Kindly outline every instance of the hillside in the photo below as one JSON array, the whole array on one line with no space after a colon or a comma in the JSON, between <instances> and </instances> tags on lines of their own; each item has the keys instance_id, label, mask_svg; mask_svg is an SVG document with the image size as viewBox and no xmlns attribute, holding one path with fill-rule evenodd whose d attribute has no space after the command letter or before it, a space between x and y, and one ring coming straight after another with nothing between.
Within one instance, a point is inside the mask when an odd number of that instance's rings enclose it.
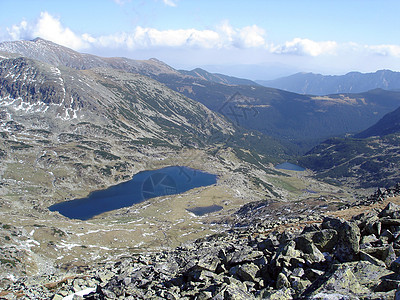
<instances>
[{"instance_id":1,"label":"hillside","mask_svg":"<svg viewBox=\"0 0 400 300\"><path fill-rule=\"evenodd\" d=\"M256 83L249 80L228 76L221 74L213 74L201 69L197 69L190 71L176 70L164 63L154 58L147 60L136 60L120 57L101 57L89 54L81 53L68 48L40 38L30 41L22 41L4 42L0 43L0 51L11 53L17 53L20 55L47 63L56 66L65 66L80 70L100 67L117 69L132 73L137 73L154 78L161 74L167 74L179 77L188 77L195 79L234 85L240 84L253 85L257 85Z\"/></svg>"},{"instance_id":2,"label":"hillside","mask_svg":"<svg viewBox=\"0 0 400 300\"><path fill-rule=\"evenodd\" d=\"M395 72L388 70L380 70L373 73L369 73L351 72L344 75L325 75L310 73L299 73L289 76L267 81L255 81L263 86L275 88L302 94L322 95L342 93L359 93L378 88L389 90L398 90L400 87L400 72Z\"/></svg>"},{"instance_id":3,"label":"hillside","mask_svg":"<svg viewBox=\"0 0 400 300\"><path fill-rule=\"evenodd\" d=\"M275 137L288 147L294 154L303 153L327 138L335 136L343 136L350 133L356 133L367 128L375 123L387 113L397 108L400 104L400 93L377 89L368 92L357 94L342 94L323 96L313 96L296 94L280 90L256 86L230 86L207 82L196 84L189 80L181 80L173 76L161 76L157 79L171 88L180 92L185 95L202 103L212 110L221 113L243 127L259 131L267 135Z\"/></svg>"},{"instance_id":4,"label":"hillside","mask_svg":"<svg viewBox=\"0 0 400 300\"><path fill-rule=\"evenodd\" d=\"M400 108L399 108L392 112L387 114L375 124L364 131L359 133L355 135L355 137L360 138L365 138L375 136L383 136L391 134L395 134L400 132Z\"/></svg>"},{"instance_id":5,"label":"hillside","mask_svg":"<svg viewBox=\"0 0 400 300\"><path fill-rule=\"evenodd\" d=\"M200 69L189 71L178 71L160 61L154 59L139 61L123 58L103 58L91 55L78 53L72 50L41 39L37 39L33 41L24 41L0 43L0 51L16 52L23 56L41 60L56 66L68 66L79 70L100 67L116 69L132 73L138 73L152 78L174 90L205 105L210 109L230 119L233 124L271 136L283 143L291 154L302 154L320 142L330 137L359 132L374 124L384 115L400 106L400 93L378 90L357 94L339 94L320 97L296 94L276 89L253 85L249 81L218 74L212 74Z\"/></svg>"},{"instance_id":6,"label":"hillside","mask_svg":"<svg viewBox=\"0 0 400 300\"><path fill-rule=\"evenodd\" d=\"M314 148L298 160L300 164L315 171L318 178L341 184L352 185L358 188L366 188L392 185L400 180L400 171L399 167L400 161L400 128L398 123L400 110L398 109L386 115L374 125L353 137L328 139Z\"/></svg>"}]
</instances>

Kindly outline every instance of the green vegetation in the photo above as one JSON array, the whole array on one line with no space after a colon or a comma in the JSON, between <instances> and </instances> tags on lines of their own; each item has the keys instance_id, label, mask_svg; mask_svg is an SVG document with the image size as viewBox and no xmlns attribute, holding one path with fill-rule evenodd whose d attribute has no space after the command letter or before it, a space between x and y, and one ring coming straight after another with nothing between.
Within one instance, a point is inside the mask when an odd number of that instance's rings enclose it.
<instances>
[{"instance_id":1,"label":"green vegetation","mask_svg":"<svg viewBox=\"0 0 400 300\"><path fill-rule=\"evenodd\" d=\"M8 140L8 141L10 144L10 148L14 150L24 150L28 149L33 148L33 146L23 143L24 142L12 141Z\"/></svg>"},{"instance_id":2,"label":"green vegetation","mask_svg":"<svg viewBox=\"0 0 400 300\"><path fill-rule=\"evenodd\" d=\"M349 178L355 178L359 187L365 187L388 186L400 180L400 171L398 167L400 162L400 136L391 135L380 138L368 138L364 139L346 138L336 138L328 140L313 149L304 156L299 159L299 163L304 166L317 172L317 178L330 183L346 182Z\"/></svg>"},{"instance_id":3,"label":"green vegetation","mask_svg":"<svg viewBox=\"0 0 400 300\"><path fill-rule=\"evenodd\" d=\"M57 228L53 227L52 226L51 231L54 236L58 235L56 236L62 237L66 235L67 234L63 233L65 232Z\"/></svg>"},{"instance_id":4,"label":"green vegetation","mask_svg":"<svg viewBox=\"0 0 400 300\"><path fill-rule=\"evenodd\" d=\"M20 262L17 258L11 259L0 258L0 264L4 265L8 265L12 267L16 267L16 263L19 262Z\"/></svg>"},{"instance_id":5,"label":"green vegetation","mask_svg":"<svg viewBox=\"0 0 400 300\"><path fill-rule=\"evenodd\" d=\"M98 157L107 160L119 160L120 158L121 157L112 154L108 152L101 150L94 150L94 154Z\"/></svg>"}]
</instances>

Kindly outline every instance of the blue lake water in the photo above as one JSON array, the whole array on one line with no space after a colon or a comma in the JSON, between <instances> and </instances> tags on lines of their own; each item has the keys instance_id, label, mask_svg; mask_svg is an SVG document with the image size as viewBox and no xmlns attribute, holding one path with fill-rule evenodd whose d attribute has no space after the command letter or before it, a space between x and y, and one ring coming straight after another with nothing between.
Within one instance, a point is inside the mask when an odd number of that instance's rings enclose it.
<instances>
[{"instance_id":1,"label":"blue lake water","mask_svg":"<svg viewBox=\"0 0 400 300\"><path fill-rule=\"evenodd\" d=\"M274 167L277 169L289 170L294 171L305 171L306 169L302 167L291 163L285 162L281 164L280 164Z\"/></svg>"},{"instance_id":2,"label":"blue lake water","mask_svg":"<svg viewBox=\"0 0 400 300\"><path fill-rule=\"evenodd\" d=\"M172 166L156 170L139 172L129 181L110 187L106 189L93 192L86 198L77 199L58 203L49 207L49 211L57 211L68 218L75 219L86 220L105 212L133 205L144 201L151 198L182 193L194 188L211 185L217 183L217 176L212 174L182 166Z\"/></svg>"},{"instance_id":3,"label":"blue lake water","mask_svg":"<svg viewBox=\"0 0 400 300\"><path fill-rule=\"evenodd\" d=\"M198 216L203 216L203 215L211 213L222 210L223 208L222 206L216 205L210 205L212 206L196 207L192 208L187 210Z\"/></svg>"}]
</instances>

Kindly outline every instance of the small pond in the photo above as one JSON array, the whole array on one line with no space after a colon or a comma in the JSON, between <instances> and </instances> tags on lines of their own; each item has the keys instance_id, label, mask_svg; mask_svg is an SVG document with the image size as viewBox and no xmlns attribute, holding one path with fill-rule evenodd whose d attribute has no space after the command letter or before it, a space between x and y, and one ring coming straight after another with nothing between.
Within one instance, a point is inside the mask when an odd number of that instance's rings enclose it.
<instances>
[{"instance_id":1,"label":"small pond","mask_svg":"<svg viewBox=\"0 0 400 300\"><path fill-rule=\"evenodd\" d=\"M55 204L49 207L49 211L57 211L68 218L75 219L86 220L105 212L133 205L144 201L148 199L156 197L183 193L191 189L203 186L208 186L217 183L217 176L206 172L181 166L172 166L156 170L139 172L131 180L108 188L104 190L94 191L86 198L76 199Z\"/></svg>"},{"instance_id":2,"label":"small pond","mask_svg":"<svg viewBox=\"0 0 400 300\"><path fill-rule=\"evenodd\" d=\"M295 171L305 171L306 169L302 167L288 162L285 162L281 164L275 166L276 169L288 170Z\"/></svg>"},{"instance_id":3,"label":"small pond","mask_svg":"<svg viewBox=\"0 0 400 300\"><path fill-rule=\"evenodd\" d=\"M212 205L210 206L196 207L188 209L186 210L196 215L197 216L202 216L211 213L219 211L223 209L223 207L218 205Z\"/></svg>"}]
</instances>

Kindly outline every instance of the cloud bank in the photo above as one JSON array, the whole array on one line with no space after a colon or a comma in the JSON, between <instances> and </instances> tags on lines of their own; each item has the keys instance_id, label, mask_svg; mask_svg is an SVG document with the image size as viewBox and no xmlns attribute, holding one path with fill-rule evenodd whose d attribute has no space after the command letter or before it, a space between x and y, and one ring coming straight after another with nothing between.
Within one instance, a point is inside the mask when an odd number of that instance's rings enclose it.
<instances>
[{"instance_id":1,"label":"cloud bank","mask_svg":"<svg viewBox=\"0 0 400 300\"><path fill-rule=\"evenodd\" d=\"M350 53L362 53L366 55L372 55L396 57L400 57L400 45L361 45L354 43L339 44L334 41L315 41L305 38L298 37L280 44L275 44L267 39L266 30L256 25L247 26L240 28L234 28L228 21L224 21L213 29L202 30L194 29L161 30L153 28L137 26L130 32L121 32L110 35L98 36L93 36L88 33L80 34L63 25L59 19L46 12L42 12L37 20L33 22L23 21L8 28L1 38L3 40L33 39L37 37L43 38L79 51L91 49L107 49L142 50L159 48L200 49L256 49L271 54L278 55L307 56L311 57L335 55ZM163 0L164 4L170 6L176 5L176 1L170 0ZM125 0L113 0L119 2Z\"/></svg>"}]
</instances>

